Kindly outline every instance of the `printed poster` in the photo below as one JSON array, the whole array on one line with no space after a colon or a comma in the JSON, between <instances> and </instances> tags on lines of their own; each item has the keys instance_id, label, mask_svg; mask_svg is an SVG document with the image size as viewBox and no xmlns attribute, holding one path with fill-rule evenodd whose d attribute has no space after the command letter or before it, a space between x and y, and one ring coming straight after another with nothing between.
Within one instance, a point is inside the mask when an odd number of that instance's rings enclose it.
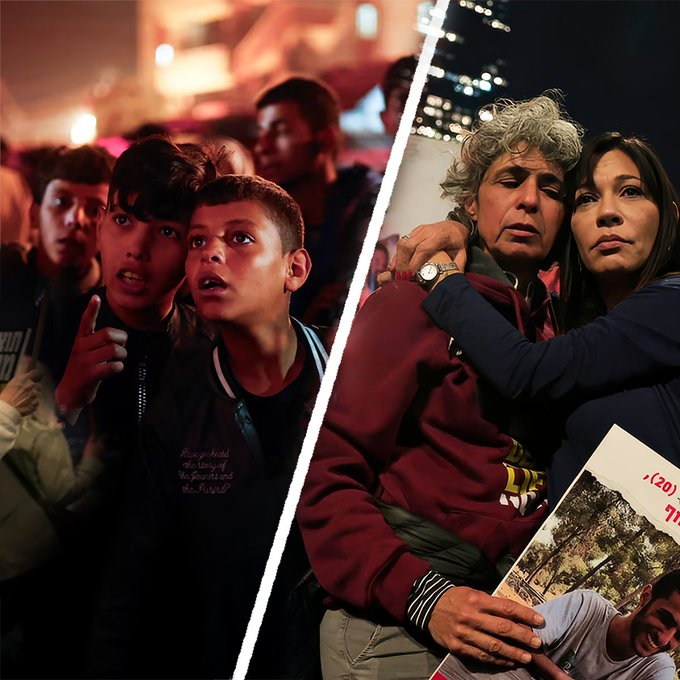
<instances>
[{"instance_id":1,"label":"printed poster","mask_svg":"<svg viewBox=\"0 0 680 680\"><path fill-rule=\"evenodd\" d=\"M547 620L544 628L536 631L543 641L545 654L566 676L583 680L617 679L670 680L680 677L680 646L672 649L678 638L676 617L675 637L668 641L677 610L671 606L660 609L649 587L680 566L680 470L619 427L613 426L583 470L494 593L537 608ZM545 677L532 667L509 670L472 665L448 655L430 680L457 680L465 678L504 680L528 680ZM624 660L608 655L608 633L611 620L618 614L631 617L630 635L638 652ZM680 593L674 593L670 604L680 603Z\"/></svg>"}]
</instances>

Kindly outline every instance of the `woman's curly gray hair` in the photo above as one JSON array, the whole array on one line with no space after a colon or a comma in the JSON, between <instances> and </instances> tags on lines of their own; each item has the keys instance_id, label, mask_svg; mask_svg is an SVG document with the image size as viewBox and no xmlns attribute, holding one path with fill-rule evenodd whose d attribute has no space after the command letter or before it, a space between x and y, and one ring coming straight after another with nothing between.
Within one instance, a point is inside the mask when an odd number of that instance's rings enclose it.
<instances>
[{"instance_id":1,"label":"woman's curly gray hair","mask_svg":"<svg viewBox=\"0 0 680 680\"><path fill-rule=\"evenodd\" d=\"M442 185L443 197L451 197L462 207L476 197L486 172L493 162L504 153L521 153L529 148L535 148L549 161L553 162L565 172L575 167L580 155L583 128L571 120L556 101L544 95L529 100L516 102L508 99L500 99L488 109L493 115L492 119L478 123L476 127L462 142L460 160L454 160Z\"/></svg>"}]
</instances>

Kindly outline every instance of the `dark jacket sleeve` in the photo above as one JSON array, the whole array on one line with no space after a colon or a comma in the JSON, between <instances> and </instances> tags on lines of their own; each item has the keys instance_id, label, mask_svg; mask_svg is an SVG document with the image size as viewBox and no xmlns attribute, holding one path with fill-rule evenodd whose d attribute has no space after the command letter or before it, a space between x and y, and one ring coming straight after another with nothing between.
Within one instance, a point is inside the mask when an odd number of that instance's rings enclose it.
<instances>
[{"instance_id":1,"label":"dark jacket sleeve","mask_svg":"<svg viewBox=\"0 0 680 680\"><path fill-rule=\"evenodd\" d=\"M434 289L422 305L437 325L451 335L473 365L492 382L503 395L510 398L539 396L554 399L570 396L586 397L647 383L658 382L678 373L680 362L680 277L672 277L653 283L629 296L608 314L564 335L536 344L529 341L491 307L472 287L464 276L450 276Z\"/></svg>"},{"instance_id":2,"label":"dark jacket sleeve","mask_svg":"<svg viewBox=\"0 0 680 680\"><path fill-rule=\"evenodd\" d=\"M447 346L420 308L423 293L415 285L395 283L379 291L370 298L355 320L299 505L298 516L310 562L323 588L335 599L365 610L378 609L388 612L398 620L404 621L407 599L415 580L424 574L430 565L413 555L385 522L373 501L380 488L379 475L399 453L397 437L405 415L417 391L419 372L428 358L436 353L435 344Z\"/></svg>"}]
</instances>

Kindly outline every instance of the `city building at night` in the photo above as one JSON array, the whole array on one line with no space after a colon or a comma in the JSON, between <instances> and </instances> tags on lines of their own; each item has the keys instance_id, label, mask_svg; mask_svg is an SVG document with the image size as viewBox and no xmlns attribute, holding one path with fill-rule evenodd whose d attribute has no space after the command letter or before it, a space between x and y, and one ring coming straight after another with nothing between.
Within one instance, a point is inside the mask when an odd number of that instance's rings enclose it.
<instances>
[{"instance_id":1,"label":"city building at night","mask_svg":"<svg viewBox=\"0 0 680 680\"><path fill-rule=\"evenodd\" d=\"M508 22L508 2L504 0L452 0L441 31L425 88L412 130L415 134L443 141L462 140L462 131L469 129L480 109L505 94L508 84L505 56L508 50L511 28ZM432 9L422 2L419 19L419 30L427 32Z\"/></svg>"},{"instance_id":2,"label":"city building at night","mask_svg":"<svg viewBox=\"0 0 680 680\"><path fill-rule=\"evenodd\" d=\"M156 91L165 99L165 106L174 114L191 102L200 112L216 105L216 94L224 106L239 105L245 92L254 92L278 73L303 72L317 75L343 67L352 71L384 63L418 48L419 36L414 29L418 0L358 2L335 1L317 2L290 1L273 3L260 0L182 0L170 3L160 3L153 0L140 0L138 33L139 77L143 85Z\"/></svg>"},{"instance_id":3,"label":"city building at night","mask_svg":"<svg viewBox=\"0 0 680 680\"><path fill-rule=\"evenodd\" d=\"M15 143L76 143L71 136L72 125L79 119L79 134L91 129L94 114L97 138L125 134L145 122L212 120L249 113L256 93L274 80L296 71L323 78L337 90L344 108L350 108L381 80L386 65L405 54L419 52L422 35L416 30L419 0L321 0L313 2L298 0L192 0L79 3L60 0L46 3L2 3L3 38L7 44L3 52L3 126ZM31 45L31 61L15 58L23 52L21 42L12 38L27 29L52 36L47 40ZM66 33L71 23L83 40L66 40L75 47L66 54L55 37ZM109 27L99 45L94 39L104 25ZM81 41L89 44L77 57ZM31 12L31 8L40 6L41 13Z\"/></svg>"}]
</instances>

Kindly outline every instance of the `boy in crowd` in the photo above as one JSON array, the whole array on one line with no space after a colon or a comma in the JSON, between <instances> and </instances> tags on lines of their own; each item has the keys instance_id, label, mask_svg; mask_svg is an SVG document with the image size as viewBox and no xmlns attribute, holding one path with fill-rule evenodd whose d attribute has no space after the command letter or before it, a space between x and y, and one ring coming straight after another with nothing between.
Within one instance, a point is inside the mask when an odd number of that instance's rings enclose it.
<instances>
[{"instance_id":1,"label":"boy in crowd","mask_svg":"<svg viewBox=\"0 0 680 680\"><path fill-rule=\"evenodd\" d=\"M341 313L348 285L355 268L382 179L379 173L362 164L341 168L336 165L341 146L340 117L341 107L336 93L322 81L304 77L291 77L265 90L256 100L258 135L254 150L258 174L284 187L299 205L305 222L307 248L315 266L305 287L293 302L292 313L307 322L327 324L337 321Z\"/></svg>"},{"instance_id":2,"label":"boy in crowd","mask_svg":"<svg viewBox=\"0 0 680 680\"><path fill-rule=\"evenodd\" d=\"M34 203L30 210L31 225L37 229L38 246L29 253L28 263L43 280L56 281L60 284L80 293L90 291L100 280L100 269L96 257L95 227L100 208L104 205L114 162L113 157L103 149L91 146L84 146L74 149L58 148L44 159L38 172L34 192Z\"/></svg>"},{"instance_id":3,"label":"boy in crowd","mask_svg":"<svg viewBox=\"0 0 680 680\"><path fill-rule=\"evenodd\" d=\"M64 549L62 557L43 565L38 587L30 589L24 611L29 613L32 631L28 656L35 674L56 677L77 673L83 643L87 636L94 595L120 499L124 465L136 441L139 420L157 388L161 372L174 342L194 334L194 311L174 301L183 279L187 228L196 189L214 176L214 168L205 155L180 148L163 139L148 139L127 149L115 164L107 200L104 187L98 187L99 202L84 205L78 193L66 193L61 180L49 209L56 210L63 202L72 201L68 241L42 236L36 261L58 262L64 271L84 271L95 251L95 222L101 256L101 278L104 284L94 296L84 294L71 309L51 318L58 323L60 333L46 332L44 346L49 350L51 367L60 381L54 393L57 410L70 425L65 430L75 464L90 451L85 442L96 433L103 470L76 504L46 509L51 522L58 515L60 525L55 527ZM94 261L95 283L100 280L99 262ZM87 225L87 247L80 244ZM56 255L49 261L51 243ZM52 195L49 187L44 200Z\"/></svg>"},{"instance_id":4,"label":"boy in crowd","mask_svg":"<svg viewBox=\"0 0 680 680\"><path fill-rule=\"evenodd\" d=\"M5 387L9 400L11 386L15 380L37 381L39 373L21 367L22 358L29 353L46 360L52 349L50 341L40 341L39 336L50 337L52 326L47 320L60 318L60 313L78 296L99 284L101 275L96 253L96 218L105 201L114 160L105 150L84 145L76 149L59 148L48 153L42 161L33 186L33 203L29 217L37 237L37 245L26 254L21 243L2 245L0 296L0 385ZM0 589L2 600L2 652L4 673L31 672L24 665L35 650L51 655L43 643L55 637L55 632L42 622L55 580L47 576L44 564L58 552L59 539L51 518L42 510L56 498L63 499L77 492L80 478L86 478L89 461L73 470L67 445L54 414L50 374L43 368L40 401L30 420L17 421L0 466L0 532L2 547L0 558Z\"/></svg>"},{"instance_id":5,"label":"boy in crowd","mask_svg":"<svg viewBox=\"0 0 680 680\"><path fill-rule=\"evenodd\" d=\"M276 528L325 363L326 354L317 333L288 316L291 297L305 283L310 269L309 255L303 247L303 221L297 204L278 186L258 177L228 176L207 185L197 195L197 207L191 219L186 274L199 316L215 328L217 341L211 351L178 349L172 358L164 388L143 426L141 451L137 459L122 545L116 564L117 573L106 594L96 632L97 671L106 676L144 673L144 666L132 667L135 641L144 640L146 660L167 676L226 677L233 670ZM160 572L172 596L157 599L173 602L165 645L156 658L137 628L144 619L137 615L151 585L157 585ZM265 658L256 677L274 677L285 653L285 622L270 620ZM305 571L302 549L281 566L279 592L282 598ZM153 627L169 622L155 611Z\"/></svg>"},{"instance_id":6,"label":"boy in crowd","mask_svg":"<svg viewBox=\"0 0 680 680\"><path fill-rule=\"evenodd\" d=\"M108 448L125 446L136 435L138 423L157 388L161 373L173 342L194 325L193 310L174 300L183 281L187 230L195 191L215 174L214 166L204 154L181 148L162 138L150 138L132 146L121 155L115 166L106 205L97 224L97 235L102 264L103 287L93 296L82 299L75 338L69 338L59 354L68 360L59 373L60 381L55 391L55 400L62 416L70 423L76 422L82 410L92 404L97 430L109 436Z\"/></svg>"},{"instance_id":7,"label":"boy in crowd","mask_svg":"<svg viewBox=\"0 0 680 680\"><path fill-rule=\"evenodd\" d=\"M101 274L96 255L96 220L100 209L105 203L114 160L105 150L90 145L73 149L59 148L50 153L41 164L33 190L34 202L30 210L30 221L37 234L37 245L26 254L21 244L4 244L1 249L0 316L0 384L8 381L15 374L19 357L27 352L35 337L39 307L46 288L50 283L50 302L56 305L68 302L99 285Z\"/></svg>"}]
</instances>

